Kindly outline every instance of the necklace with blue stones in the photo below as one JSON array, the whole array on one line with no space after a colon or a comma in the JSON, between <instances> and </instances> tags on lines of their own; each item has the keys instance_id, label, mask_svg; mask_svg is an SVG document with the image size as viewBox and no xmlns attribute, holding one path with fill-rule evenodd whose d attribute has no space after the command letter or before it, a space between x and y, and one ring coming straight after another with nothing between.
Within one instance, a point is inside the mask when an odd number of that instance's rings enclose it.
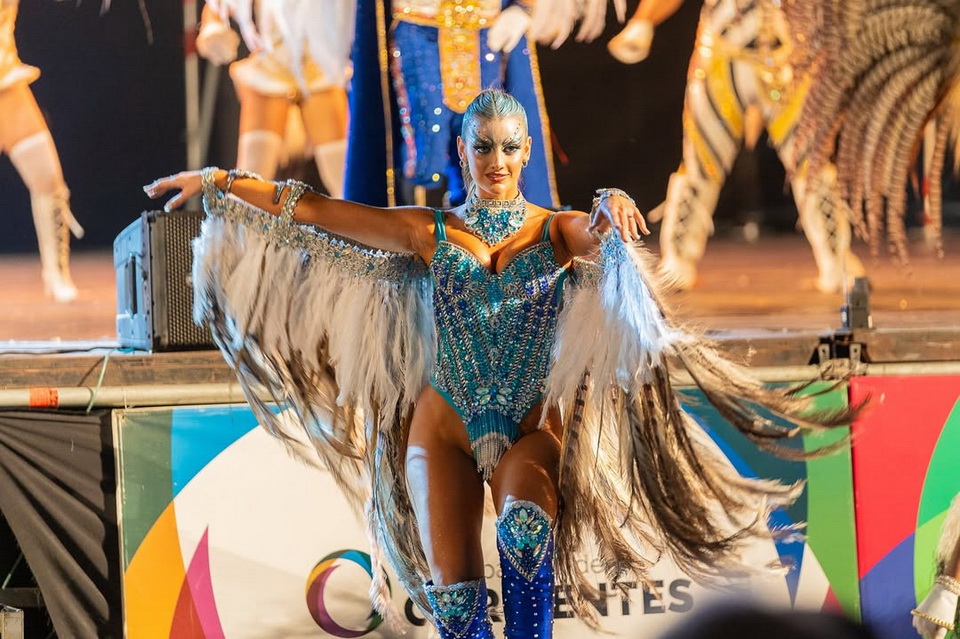
<instances>
[{"instance_id":1,"label":"necklace with blue stones","mask_svg":"<svg viewBox=\"0 0 960 639\"><path fill-rule=\"evenodd\" d=\"M522 227L526 217L526 201L521 193L514 200L504 200L484 199L473 196L466 201L463 219L466 230L490 246L496 245L517 233Z\"/></svg>"}]
</instances>

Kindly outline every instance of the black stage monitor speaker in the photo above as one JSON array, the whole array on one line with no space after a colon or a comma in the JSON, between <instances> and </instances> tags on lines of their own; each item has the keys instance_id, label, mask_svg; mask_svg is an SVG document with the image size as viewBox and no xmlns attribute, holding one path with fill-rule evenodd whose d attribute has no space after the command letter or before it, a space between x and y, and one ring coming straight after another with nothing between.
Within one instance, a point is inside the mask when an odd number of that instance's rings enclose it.
<instances>
[{"instance_id":1,"label":"black stage monitor speaker","mask_svg":"<svg viewBox=\"0 0 960 639\"><path fill-rule=\"evenodd\" d=\"M118 306L116 320L118 341L121 346L154 351L202 350L215 348L209 329L193 323L192 252L191 240L199 235L204 214L200 212L181 212L145 211L116 237L113 250L116 275Z\"/></svg>"}]
</instances>

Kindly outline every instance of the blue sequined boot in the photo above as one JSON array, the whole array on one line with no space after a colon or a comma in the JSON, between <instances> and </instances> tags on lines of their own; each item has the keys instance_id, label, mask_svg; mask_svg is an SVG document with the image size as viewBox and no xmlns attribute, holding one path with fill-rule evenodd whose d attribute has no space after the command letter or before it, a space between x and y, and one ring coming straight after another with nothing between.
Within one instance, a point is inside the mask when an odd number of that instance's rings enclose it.
<instances>
[{"instance_id":1,"label":"blue sequined boot","mask_svg":"<svg viewBox=\"0 0 960 639\"><path fill-rule=\"evenodd\" d=\"M480 579L437 587L430 582L425 585L425 593L434 613L435 621L442 639L495 639L487 607L488 596L485 580Z\"/></svg>"},{"instance_id":2,"label":"blue sequined boot","mask_svg":"<svg viewBox=\"0 0 960 639\"><path fill-rule=\"evenodd\" d=\"M551 519L538 505L532 502L519 500L511 502L497 520L497 535L501 566L505 627L505 636L509 639L550 639L552 635L554 598L553 541Z\"/></svg>"}]
</instances>

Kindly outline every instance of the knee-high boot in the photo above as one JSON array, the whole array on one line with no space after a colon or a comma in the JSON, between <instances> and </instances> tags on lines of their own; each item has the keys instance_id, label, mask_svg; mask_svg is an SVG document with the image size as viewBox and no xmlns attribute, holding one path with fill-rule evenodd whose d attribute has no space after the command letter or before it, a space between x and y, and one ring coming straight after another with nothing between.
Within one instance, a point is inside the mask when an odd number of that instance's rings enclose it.
<instances>
[{"instance_id":1,"label":"knee-high boot","mask_svg":"<svg viewBox=\"0 0 960 639\"><path fill-rule=\"evenodd\" d=\"M69 243L71 230L78 239L83 234L83 230L73 216L69 206L69 192L63 178L58 155L53 140L48 131L42 131L17 142L10 151L10 158L30 192L32 213L38 240L41 263L41 272L46 293L59 302L67 302L76 298L77 292L71 277L69 267L70 248Z\"/></svg>"},{"instance_id":2,"label":"knee-high boot","mask_svg":"<svg viewBox=\"0 0 960 639\"><path fill-rule=\"evenodd\" d=\"M41 273L46 293L58 302L69 302L76 298L77 290L72 280L69 267L71 226L74 224L68 204L68 193L65 189L62 194L31 194L32 212L37 235L41 261Z\"/></svg>"},{"instance_id":3,"label":"knee-high boot","mask_svg":"<svg viewBox=\"0 0 960 639\"><path fill-rule=\"evenodd\" d=\"M494 639L491 621L488 613L487 602L488 598L485 580L481 579L448 585L437 586L430 583L425 584L425 593L434 613L434 618L442 639Z\"/></svg>"},{"instance_id":4,"label":"knee-high boot","mask_svg":"<svg viewBox=\"0 0 960 639\"><path fill-rule=\"evenodd\" d=\"M496 528L501 567L505 625L505 636L509 639L549 639L552 635L554 599L553 540L552 521L545 511L533 502L518 500L510 503L498 519Z\"/></svg>"},{"instance_id":5,"label":"knee-high boot","mask_svg":"<svg viewBox=\"0 0 960 639\"><path fill-rule=\"evenodd\" d=\"M697 264L704 254L707 241L714 229L712 217L717 203L721 187L718 183L701 176L676 171L670 178L666 199L663 204L650 214L651 219L662 218L659 243L661 254L660 270L674 287L684 290L692 289L697 279Z\"/></svg>"}]
</instances>

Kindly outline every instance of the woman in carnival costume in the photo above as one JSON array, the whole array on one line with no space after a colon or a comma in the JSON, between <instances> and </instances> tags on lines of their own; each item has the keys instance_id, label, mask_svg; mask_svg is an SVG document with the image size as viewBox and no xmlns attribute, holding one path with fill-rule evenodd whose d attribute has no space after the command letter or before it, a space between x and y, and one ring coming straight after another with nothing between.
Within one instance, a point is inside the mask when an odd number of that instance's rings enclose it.
<instances>
[{"instance_id":1,"label":"woman in carnival costume","mask_svg":"<svg viewBox=\"0 0 960 639\"><path fill-rule=\"evenodd\" d=\"M776 441L806 427L832 426L847 421L846 412L812 413L810 401L785 390L767 390L717 354L708 341L683 330L661 303L646 253L633 244L647 228L631 199L616 189L599 190L592 213L549 211L526 201L517 184L532 147L523 107L505 92L483 91L468 105L457 147L469 193L465 205L446 211L418 207L378 208L327 198L296 182L270 183L241 172L209 168L160 179L143 188L153 198L179 188L168 209L201 191L208 216L195 248L196 319L208 324L263 426L296 449L291 429L305 429L318 455L349 497L366 511L374 567L371 593L378 610L395 620L382 570L386 558L412 599L440 628L441 637L492 637L480 539L485 483L492 489L501 569L507 638L551 637L555 577L570 588L570 605L588 622L597 623L590 599L599 595L577 568L577 554L592 533L609 580L643 579L662 553L702 580L767 570L743 565L739 553L745 537L774 535L765 524L769 509L794 500L802 487L740 477L729 467L699 426L681 409L671 383L668 358L680 363L724 416L762 447L781 450ZM792 426L779 426L763 415L787 416ZM275 414L265 396L290 410Z\"/></svg>"},{"instance_id":2,"label":"woman in carnival costume","mask_svg":"<svg viewBox=\"0 0 960 639\"><path fill-rule=\"evenodd\" d=\"M313 156L325 188L334 197L342 197L346 154L347 116L346 82L349 67L348 58L355 8L351 0L331 2L293 2L285 0L212 0L204 7L197 43L199 54L219 65L230 63L230 74L240 102L240 127L238 143L237 167L272 179L281 161L288 119L296 110L313 150ZM231 16L236 20L251 55L235 63L240 39L229 23Z\"/></svg>"},{"instance_id":3,"label":"woman in carnival costume","mask_svg":"<svg viewBox=\"0 0 960 639\"><path fill-rule=\"evenodd\" d=\"M77 290L71 278L69 267L69 243L71 230L77 238L82 236L83 230L73 216L69 206L69 191L64 180L59 158L54 141L29 85L39 77L40 69L21 63L13 34L18 10L18 0L0 0L0 115L0 152L6 152L29 190L41 261L41 272L46 294L59 302L67 302L76 298Z\"/></svg>"}]
</instances>

